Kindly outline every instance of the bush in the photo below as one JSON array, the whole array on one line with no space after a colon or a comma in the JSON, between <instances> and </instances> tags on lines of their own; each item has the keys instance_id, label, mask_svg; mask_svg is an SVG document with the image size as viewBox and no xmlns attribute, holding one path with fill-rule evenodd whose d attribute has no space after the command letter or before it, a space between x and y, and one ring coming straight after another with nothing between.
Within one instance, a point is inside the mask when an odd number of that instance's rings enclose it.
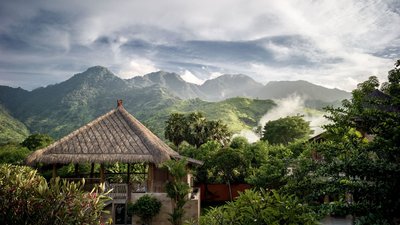
<instances>
[{"instance_id":1,"label":"bush","mask_svg":"<svg viewBox=\"0 0 400 225\"><path fill-rule=\"evenodd\" d=\"M29 136L21 143L21 146L25 147L32 151L42 148L43 148L51 144L54 140L53 138L46 134L33 134Z\"/></svg>"},{"instance_id":2,"label":"bush","mask_svg":"<svg viewBox=\"0 0 400 225\"><path fill-rule=\"evenodd\" d=\"M240 194L240 195L234 202L230 202L226 205L214 208L208 211L205 215L201 217L201 224L208 225L231 224L244 224L248 225L269 224L298 224L311 225L318 224L315 213L306 205L300 203L298 199L289 195L281 195L274 191L269 192L263 191L246 190L245 192Z\"/></svg>"},{"instance_id":3,"label":"bush","mask_svg":"<svg viewBox=\"0 0 400 225\"><path fill-rule=\"evenodd\" d=\"M56 224L100 224L101 214L103 212L104 203L108 198L102 192L101 188L94 188L90 193L83 191L84 182L73 183L62 181L58 178L53 180L49 183L41 176L37 174L37 171L25 166L18 166L6 164L0 164L0 220L5 224L35 224L39 225Z\"/></svg>"},{"instance_id":4,"label":"bush","mask_svg":"<svg viewBox=\"0 0 400 225\"><path fill-rule=\"evenodd\" d=\"M146 194L138 199L134 204L130 204L128 207L128 215L132 216L133 215L138 215L143 223L148 224L151 222L152 218L158 214L161 208L161 203L159 200L152 196Z\"/></svg>"},{"instance_id":5,"label":"bush","mask_svg":"<svg viewBox=\"0 0 400 225\"><path fill-rule=\"evenodd\" d=\"M31 152L28 148L20 146L19 144L8 144L0 146L0 163L20 164L23 164L26 158Z\"/></svg>"}]
</instances>

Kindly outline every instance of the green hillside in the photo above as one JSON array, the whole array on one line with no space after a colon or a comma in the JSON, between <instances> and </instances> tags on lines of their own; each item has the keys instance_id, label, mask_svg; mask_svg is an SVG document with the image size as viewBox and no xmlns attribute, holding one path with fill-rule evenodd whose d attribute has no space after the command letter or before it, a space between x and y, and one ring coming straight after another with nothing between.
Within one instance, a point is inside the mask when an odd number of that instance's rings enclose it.
<instances>
[{"instance_id":1,"label":"green hillside","mask_svg":"<svg viewBox=\"0 0 400 225\"><path fill-rule=\"evenodd\" d=\"M3 144L11 142L15 143L19 143L23 141L29 134L29 132L25 125L16 119L12 117L2 105L0 105L0 145Z\"/></svg>"},{"instance_id":2,"label":"green hillside","mask_svg":"<svg viewBox=\"0 0 400 225\"><path fill-rule=\"evenodd\" d=\"M229 127L233 131L239 131L245 128L248 128L256 126L260 118L270 109L276 105L272 100L260 100L250 99L241 97L237 97L218 102L207 102L199 100L191 100L185 101L175 107L176 111L181 112L185 112L200 111L204 113L207 118L214 120L219 119L225 122Z\"/></svg>"},{"instance_id":3,"label":"green hillside","mask_svg":"<svg viewBox=\"0 0 400 225\"><path fill-rule=\"evenodd\" d=\"M164 121L166 121L171 113L176 112L183 113L187 113L199 111L203 113L210 120L221 120L228 125L229 129L234 132L238 132L243 129L248 129L256 126L261 117L276 104L271 100L260 100L237 97L218 102L209 102L198 99L185 100L176 102L175 104L160 111L157 112L143 122L157 134L161 137L163 136L164 126Z\"/></svg>"}]
</instances>

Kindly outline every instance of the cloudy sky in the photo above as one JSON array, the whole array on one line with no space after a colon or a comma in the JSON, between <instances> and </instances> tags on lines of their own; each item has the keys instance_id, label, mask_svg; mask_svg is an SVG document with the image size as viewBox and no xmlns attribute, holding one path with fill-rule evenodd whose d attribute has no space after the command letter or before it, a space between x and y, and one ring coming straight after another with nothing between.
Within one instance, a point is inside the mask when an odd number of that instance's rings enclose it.
<instances>
[{"instance_id":1,"label":"cloudy sky","mask_svg":"<svg viewBox=\"0 0 400 225\"><path fill-rule=\"evenodd\" d=\"M106 66L118 76L128 78L160 70L180 73L186 80L198 83L225 73L245 73L261 83L277 80L305 80L325 86L351 90L360 82L365 80L371 75L375 75L384 81L388 70L392 68L396 58L400 58L400 0L320 0L279 0L220 0L184 1L180 0L112 1L49 1L34 1L0 0L0 85L19 86L30 90L37 87L61 82L91 66L98 65Z\"/></svg>"}]
</instances>

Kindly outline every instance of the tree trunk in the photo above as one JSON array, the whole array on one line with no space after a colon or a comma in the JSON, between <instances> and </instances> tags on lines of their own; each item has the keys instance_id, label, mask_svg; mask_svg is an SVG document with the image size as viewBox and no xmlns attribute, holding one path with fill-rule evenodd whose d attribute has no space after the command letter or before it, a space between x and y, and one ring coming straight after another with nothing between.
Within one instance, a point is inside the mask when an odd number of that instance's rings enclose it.
<instances>
[{"instance_id":1,"label":"tree trunk","mask_svg":"<svg viewBox=\"0 0 400 225\"><path fill-rule=\"evenodd\" d=\"M233 200L231 186L229 179L228 180L228 186L229 190L230 200L231 202Z\"/></svg>"}]
</instances>

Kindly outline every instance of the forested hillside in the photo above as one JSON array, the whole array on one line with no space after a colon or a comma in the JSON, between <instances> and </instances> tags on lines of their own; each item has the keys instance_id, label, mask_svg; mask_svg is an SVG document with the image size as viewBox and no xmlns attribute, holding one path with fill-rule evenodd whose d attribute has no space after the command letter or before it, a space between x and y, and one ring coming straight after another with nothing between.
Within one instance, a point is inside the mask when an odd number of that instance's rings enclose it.
<instances>
[{"instance_id":1,"label":"forested hillside","mask_svg":"<svg viewBox=\"0 0 400 225\"><path fill-rule=\"evenodd\" d=\"M19 126L23 124L33 133L47 133L57 139L63 136L103 114L115 108L117 99L123 99L124 107L159 136L163 138L164 122L172 112L186 113L196 111L202 112L210 119L219 119L226 123L233 132L238 132L243 129L250 129L258 125L260 118L276 104L271 100L262 100L268 98L281 98L293 94L298 94L315 103L310 107L319 108L325 105L331 100L337 100L345 97L347 92L325 88L305 82L289 82L291 88L285 88L286 83L279 82L279 88L274 88L270 85L264 86L244 75L225 75L208 81L201 86L185 82L178 74L163 72L157 72L127 80L123 80L115 75L105 67L95 66L75 75L63 82L36 89L32 91L26 91L20 88L0 87L0 102L9 113L9 115L20 121ZM26 129L21 129L17 126L6 126L17 133L26 134ZM22 138L7 131L2 134L12 139ZM263 93L266 98L254 99L248 98L257 94ZM222 99L222 101L212 102L206 101ZM234 96L247 96L246 98ZM230 99L224 99L228 97L235 97ZM276 92L280 89L284 90Z\"/></svg>"}]
</instances>

